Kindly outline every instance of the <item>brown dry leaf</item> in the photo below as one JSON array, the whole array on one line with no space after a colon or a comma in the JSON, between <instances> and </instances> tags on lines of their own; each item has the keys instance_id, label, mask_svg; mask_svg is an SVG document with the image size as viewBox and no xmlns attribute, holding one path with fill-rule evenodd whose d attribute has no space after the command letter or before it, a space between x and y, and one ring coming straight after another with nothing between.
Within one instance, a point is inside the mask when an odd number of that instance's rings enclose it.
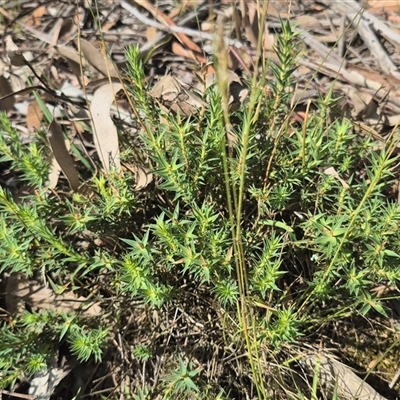
<instances>
[{"instance_id":1,"label":"brown dry leaf","mask_svg":"<svg viewBox=\"0 0 400 400\"><path fill-rule=\"evenodd\" d=\"M65 143L63 131L60 125L54 120L50 124L48 131L48 138L52 153L57 161L61 169L65 175L69 183L72 190L78 192L80 184L79 180L79 176L71 156L70 156L69 152Z\"/></svg>"},{"instance_id":2,"label":"brown dry leaf","mask_svg":"<svg viewBox=\"0 0 400 400\"><path fill-rule=\"evenodd\" d=\"M36 8L31 14L32 17L35 18L39 18L43 17L46 13L46 6L43 5Z\"/></svg>"},{"instance_id":3,"label":"brown dry leaf","mask_svg":"<svg viewBox=\"0 0 400 400\"><path fill-rule=\"evenodd\" d=\"M400 80L395 77L391 75L386 74L382 71L373 71L373 70L349 64L346 66L346 70L360 74L365 81L370 81L375 82L377 86L387 90L391 89L392 90L400 90Z\"/></svg>"},{"instance_id":4,"label":"brown dry leaf","mask_svg":"<svg viewBox=\"0 0 400 400\"><path fill-rule=\"evenodd\" d=\"M102 310L100 306L94 303L86 304L87 299L81 296L77 297L72 291L57 295L49 288L35 281L29 280L21 274L14 273L7 279L6 290L6 299L7 309L12 315L22 312L25 308L27 303L34 311L44 309L68 312L81 311L83 316L88 317L92 317L100 315Z\"/></svg>"},{"instance_id":5,"label":"brown dry leaf","mask_svg":"<svg viewBox=\"0 0 400 400\"><path fill-rule=\"evenodd\" d=\"M345 182L342 178L341 179L338 173L335 169L334 167L330 167L326 169L325 168L324 173L325 175L332 176L340 182L345 189L349 189L351 187L347 184L346 180Z\"/></svg>"},{"instance_id":6,"label":"brown dry leaf","mask_svg":"<svg viewBox=\"0 0 400 400\"><path fill-rule=\"evenodd\" d=\"M32 26L40 26L41 24L41 18L45 15L46 11L46 7L44 6L40 6L33 10L33 11L29 16L27 20L25 21L24 25L29 27Z\"/></svg>"},{"instance_id":7,"label":"brown dry leaf","mask_svg":"<svg viewBox=\"0 0 400 400\"><path fill-rule=\"evenodd\" d=\"M177 26L174 22L170 17L163 13L157 8L151 4L148 0L135 0L139 5L147 10L158 20L163 23L167 26ZM202 54L201 48L195 43L186 35L182 33L174 33L174 34L181 44L184 45L194 52Z\"/></svg>"},{"instance_id":8,"label":"brown dry leaf","mask_svg":"<svg viewBox=\"0 0 400 400\"><path fill-rule=\"evenodd\" d=\"M101 28L103 32L105 32L109 31L117 24L118 20L117 19L113 19L115 20L107 22L101 26L103 27Z\"/></svg>"},{"instance_id":9,"label":"brown dry leaf","mask_svg":"<svg viewBox=\"0 0 400 400\"><path fill-rule=\"evenodd\" d=\"M8 79L6 79L2 74L0 77L0 97L7 96L13 93L12 87ZM7 112L13 109L13 107L15 103L15 98L14 96L10 96L2 100L0 100L0 111L4 111Z\"/></svg>"},{"instance_id":10,"label":"brown dry leaf","mask_svg":"<svg viewBox=\"0 0 400 400\"><path fill-rule=\"evenodd\" d=\"M372 12L380 12L378 13L391 11L398 12L400 9L400 0L371 0L367 3L368 7L368 10Z\"/></svg>"},{"instance_id":11,"label":"brown dry leaf","mask_svg":"<svg viewBox=\"0 0 400 400\"><path fill-rule=\"evenodd\" d=\"M149 28L148 26L145 32L147 42L152 40L156 37L158 32L156 28L150 26Z\"/></svg>"},{"instance_id":12,"label":"brown dry leaf","mask_svg":"<svg viewBox=\"0 0 400 400\"><path fill-rule=\"evenodd\" d=\"M202 54L194 52L184 47L179 43L177 42L173 42L171 48L173 53L180 56L187 58L200 63L204 64L208 61L207 60Z\"/></svg>"},{"instance_id":13,"label":"brown dry leaf","mask_svg":"<svg viewBox=\"0 0 400 400\"><path fill-rule=\"evenodd\" d=\"M43 118L43 111L40 106L36 100L33 101L29 103L26 117L26 121L27 127L30 132L32 132L36 131L40 129Z\"/></svg>"},{"instance_id":14,"label":"brown dry leaf","mask_svg":"<svg viewBox=\"0 0 400 400\"><path fill-rule=\"evenodd\" d=\"M168 74L159 81L155 85L150 92L150 95L159 103L161 108L168 113L169 109L182 116L187 117L195 113L197 113L199 108L209 106L202 99L182 87L178 80Z\"/></svg>"},{"instance_id":15,"label":"brown dry leaf","mask_svg":"<svg viewBox=\"0 0 400 400\"><path fill-rule=\"evenodd\" d=\"M110 109L112 104L115 100L115 94L122 89L122 85L119 83L108 83L96 89L90 108L93 122L94 142L99 157L102 163L105 173L109 173L112 166L118 173L121 169L118 136L117 130L110 116Z\"/></svg>"},{"instance_id":16,"label":"brown dry leaf","mask_svg":"<svg viewBox=\"0 0 400 400\"><path fill-rule=\"evenodd\" d=\"M78 45L79 45L86 60L95 68L105 76L115 77L119 76L118 72L115 68L113 63L105 56L102 53L102 52L87 41L83 39L80 39Z\"/></svg>"}]
</instances>

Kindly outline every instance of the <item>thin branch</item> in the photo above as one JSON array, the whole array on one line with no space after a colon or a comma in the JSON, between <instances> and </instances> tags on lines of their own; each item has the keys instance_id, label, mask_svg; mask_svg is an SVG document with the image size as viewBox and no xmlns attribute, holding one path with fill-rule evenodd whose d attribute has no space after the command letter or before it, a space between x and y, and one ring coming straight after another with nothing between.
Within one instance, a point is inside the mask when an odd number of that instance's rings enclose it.
<instances>
[{"instance_id":1,"label":"thin branch","mask_svg":"<svg viewBox=\"0 0 400 400\"><path fill-rule=\"evenodd\" d=\"M178 33L182 33L188 36L212 41L216 40L216 35L208 33L202 32L198 30L177 26L167 26L159 23L147 17L142 13L135 7L130 4L127 0L121 0L121 6L129 12L143 23L147 25L166 32L171 34ZM235 39L223 37L227 45L234 46L239 49L246 47L243 43Z\"/></svg>"}]
</instances>

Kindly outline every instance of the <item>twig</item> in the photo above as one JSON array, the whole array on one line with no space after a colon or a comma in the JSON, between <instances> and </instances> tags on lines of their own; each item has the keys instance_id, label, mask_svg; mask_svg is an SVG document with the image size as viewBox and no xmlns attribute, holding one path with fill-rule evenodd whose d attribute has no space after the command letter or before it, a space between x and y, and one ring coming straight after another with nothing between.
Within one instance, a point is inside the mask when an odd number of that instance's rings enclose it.
<instances>
[{"instance_id":1,"label":"twig","mask_svg":"<svg viewBox=\"0 0 400 400\"><path fill-rule=\"evenodd\" d=\"M143 23L169 33L182 33L188 36L193 37L199 38L205 40L209 40L213 41L216 39L216 35L208 33L202 32L198 30L177 26L166 26L162 24L156 22L142 14L139 10L130 4L125 0L121 0L121 6L129 12ZM227 45L232 45L239 49L246 47L243 43L235 39L228 38L224 37L223 39L226 41Z\"/></svg>"},{"instance_id":2,"label":"twig","mask_svg":"<svg viewBox=\"0 0 400 400\"><path fill-rule=\"evenodd\" d=\"M388 30L384 24L376 24L380 21L368 13L364 11L364 7L351 0L344 2L343 0L334 3L335 8L346 15L351 21L353 25L360 35L372 54L375 56L385 74L391 75L399 79L400 77L400 73L397 68L397 67L392 61L383 47L371 26L372 21L375 29L385 29L386 34Z\"/></svg>"},{"instance_id":3,"label":"twig","mask_svg":"<svg viewBox=\"0 0 400 400\"><path fill-rule=\"evenodd\" d=\"M313 36L307 32L303 30L299 30L301 37L306 44L320 55L324 60L330 64L338 65L339 66L343 64L343 59L329 48L322 43Z\"/></svg>"},{"instance_id":4,"label":"twig","mask_svg":"<svg viewBox=\"0 0 400 400\"><path fill-rule=\"evenodd\" d=\"M363 9L363 17L368 23L372 25L374 29L378 32L387 40L395 44L400 45L400 34L390 28L386 23L375 16L369 12ZM360 9L360 5L353 0L346 0L345 5L348 9L352 9L353 12L358 12L356 11ZM343 4L343 0L341 1Z\"/></svg>"},{"instance_id":5,"label":"twig","mask_svg":"<svg viewBox=\"0 0 400 400\"><path fill-rule=\"evenodd\" d=\"M4 394L12 397L16 397L31 400L33 400L37 398L37 396L33 395L22 394L14 392L12 392L5 390L0 390L0 395Z\"/></svg>"},{"instance_id":6,"label":"twig","mask_svg":"<svg viewBox=\"0 0 400 400\"><path fill-rule=\"evenodd\" d=\"M400 368L399 368L396 373L389 385L389 388L392 389L393 389L399 379L400 375ZM400 194L400 191L399 192Z\"/></svg>"}]
</instances>

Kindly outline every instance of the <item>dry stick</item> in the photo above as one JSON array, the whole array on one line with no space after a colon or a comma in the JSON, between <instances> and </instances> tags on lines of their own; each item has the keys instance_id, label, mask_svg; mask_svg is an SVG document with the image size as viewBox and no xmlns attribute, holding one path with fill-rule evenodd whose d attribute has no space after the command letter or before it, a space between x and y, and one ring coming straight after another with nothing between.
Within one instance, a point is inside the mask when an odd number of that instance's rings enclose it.
<instances>
[{"instance_id":1,"label":"dry stick","mask_svg":"<svg viewBox=\"0 0 400 400\"><path fill-rule=\"evenodd\" d=\"M309 68L317 70L325 75L348 83L353 86L358 86L363 89L368 93L370 93L376 96L380 99L387 95L388 101L391 105L392 109L400 115L400 100L397 90L392 90L386 94L387 90L380 83L366 77L360 73L354 70L348 70L344 68L339 68L335 65L326 63L322 64L305 59L299 61L299 64L303 65ZM337 81L334 86L341 89L341 84ZM381 95L381 89L384 89L384 95ZM398 118L396 115L394 119Z\"/></svg>"},{"instance_id":2,"label":"dry stick","mask_svg":"<svg viewBox=\"0 0 400 400\"><path fill-rule=\"evenodd\" d=\"M307 45L315 51L327 62L331 64L338 65L343 65L343 61L342 57L337 55L329 48L322 43L312 35L305 31L300 31L300 36Z\"/></svg>"},{"instance_id":3,"label":"dry stick","mask_svg":"<svg viewBox=\"0 0 400 400\"><path fill-rule=\"evenodd\" d=\"M393 389L399 379L400 375L400 368L399 368L396 373L389 385L389 388L392 389ZM400 191L399 192L400 194Z\"/></svg>"},{"instance_id":4,"label":"dry stick","mask_svg":"<svg viewBox=\"0 0 400 400\"><path fill-rule=\"evenodd\" d=\"M344 17L342 17L340 22L339 31L339 35L338 48L337 52L339 57L343 57L345 54L345 37L346 25L345 27L346 18Z\"/></svg>"},{"instance_id":5,"label":"dry stick","mask_svg":"<svg viewBox=\"0 0 400 400\"><path fill-rule=\"evenodd\" d=\"M302 31L301 36L308 46L312 48L322 57L324 61L320 63L318 63L304 59L299 60L299 64L306 66L309 68L317 70L324 74L333 78L343 80L348 82L365 88L372 89L376 92L381 88L381 84L378 83L365 77L356 71L350 71L346 69L346 62L343 58L336 56L332 56L331 50L311 35Z\"/></svg>"},{"instance_id":6,"label":"dry stick","mask_svg":"<svg viewBox=\"0 0 400 400\"><path fill-rule=\"evenodd\" d=\"M342 65L338 64L340 59L331 57L329 61L327 59L322 66L305 59L299 61L300 64L305 65L313 69L317 69L328 76L349 82L350 84L357 85L366 89L369 89L376 93L382 88L382 84L371 79L354 70L350 70L346 69L344 61ZM309 46L315 50L324 58L329 54L329 49L321 43L319 43L310 35L302 31L302 36ZM396 95L389 93L390 102L396 104L396 106L400 103ZM370 16L376 20L375 25L376 27L379 20L372 16ZM365 12L363 17L371 15ZM400 42L400 34L399 36L399 44Z\"/></svg>"},{"instance_id":7,"label":"dry stick","mask_svg":"<svg viewBox=\"0 0 400 400\"><path fill-rule=\"evenodd\" d=\"M317 70L325 75L342 81L347 82L353 86L358 86L366 91L381 99L386 95L393 109L400 108L400 101L396 92L389 92L385 91L383 96L381 94L382 84L366 77L354 70L348 70L344 68L341 68L336 65L327 63L321 64L305 59L299 61L300 64L312 69ZM342 85L336 81L335 85L338 89L342 88Z\"/></svg>"},{"instance_id":8,"label":"dry stick","mask_svg":"<svg viewBox=\"0 0 400 400\"><path fill-rule=\"evenodd\" d=\"M176 26L176 23L168 16L161 12L161 11L146 0L142 0L140 1L136 0L136 2L139 2L141 6L151 13L156 19L165 25L171 27ZM177 33L176 37L180 43L188 48L192 51L200 53L202 52L201 48L184 34L180 33Z\"/></svg>"},{"instance_id":9,"label":"dry stick","mask_svg":"<svg viewBox=\"0 0 400 400\"><path fill-rule=\"evenodd\" d=\"M182 33L188 36L195 37L202 39L209 40L213 41L217 39L216 35L207 33L201 31L178 26L167 26L158 23L149 18L148 18L139 11L125 0L122 0L120 5L124 8L137 18L143 23L147 25L151 26L168 33ZM224 37L223 38L228 45L232 45L239 49L247 47L243 43L237 40Z\"/></svg>"},{"instance_id":10,"label":"dry stick","mask_svg":"<svg viewBox=\"0 0 400 400\"><path fill-rule=\"evenodd\" d=\"M375 31L379 32L385 39L395 44L400 45L400 34L394 31L388 27L386 23L382 21L367 11L363 11L363 17L365 21L372 25ZM347 10L354 12L359 12L360 8L359 4L353 0L345 0L347 1L340 0L341 6L345 6Z\"/></svg>"},{"instance_id":11,"label":"dry stick","mask_svg":"<svg viewBox=\"0 0 400 400\"><path fill-rule=\"evenodd\" d=\"M164 32L159 32L153 39L147 42L140 47L140 54L143 59L146 59L147 55L155 49L164 43L168 42L172 34L167 34ZM195 11L189 13L180 20L177 25L182 27L185 26L191 26L199 20L208 15L208 4L202 5L195 9Z\"/></svg>"},{"instance_id":12,"label":"dry stick","mask_svg":"<svg viewBox=\"0 0 400 400\"><path fill-rule=\"evenodd\" d=\"M375 33L370 26L370 21L374 20L375 23L375 29L383 29L387 34L388 28L382 23L376 24L379 20L368 13L364 12L364 8L359 5L354 1L350 0L350 2L346 0L346 2L342 1L334 2L332 4L338 11L345 14L350 20L362 38L364 42L371 52L376 58L384 72L389 75L395 76L396 78L400 78L400 73L379 41L379 40ZM365 19L367 14L369 21ZM392 35L394 40L397 37Z\"/></svg>"},{"instance_id":13,"label":"dry stick","mask_svg":"<svg viewBox=\"0 0 400 400\"><path fill-rule=\"evenodd\" d=\"M33 400L37 398L37 396L33 395L19 394L21 393L12 392L5 390L0 390L0 398L1 400L1 395L4 394L13 397L18 397L24 399Z\"/></svg>"}]
</instances>

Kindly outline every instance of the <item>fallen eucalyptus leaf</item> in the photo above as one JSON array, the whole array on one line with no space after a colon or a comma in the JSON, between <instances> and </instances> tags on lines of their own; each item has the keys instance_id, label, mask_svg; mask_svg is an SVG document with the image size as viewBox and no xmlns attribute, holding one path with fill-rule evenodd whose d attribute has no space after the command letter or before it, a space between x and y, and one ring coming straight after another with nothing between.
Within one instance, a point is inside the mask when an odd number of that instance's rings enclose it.
<instances>
[{"instance_id":1,"label":"fallen eucalyptus leaf","mask_svg":"<svg viewBox=\"0 0 400 400\"><path fill-rule=\"evenodd\" d=\"M54 120L50 124L48 131L49 133L48 138L52 153L59 166L65 175L69 183L72 190L78 192L80 184L79 180L79 176L71 156L69 152L65 143L64 136L61 126Z\"/></svg>"},{"instance_id":2,"label":"fallen eucalyptus leaf","mask_svg":"<svg viewBox=\"0 0 400 400\"><path fill-rule=\"evenodd\" d=\"M89 42L83 39L80 39L80 47L85 58L91 65L104 75L108 77L118 77L119 75L113 63L95 47Z\"/></svg>"},{"instance_id":3,"label":"fallen eucalyptus leaf","mask_svg":"<svg viewBox=\"0 0 400 400\"><path fill-rule=\"evenodd\" d=\"M94 142L97 151L105 172L109 174L111 167L115 168L118 173L121 169L118 136L117 130L110 116L110 111L112 103L115 101L115 94L122 89L122 85L119 83L108 83L96 89L91 103L90 110L93 122Z\"/></svg>"},{"instance_id":4,"label":"fallen eucalyptus leaf","mask_svg":"<svg viewBox=\"0 0 400 400\"><path fill-rule=\"evenodd\" d=\"M26 309L25 304L29 305L33 310L38 311L42 309L53 310L60 312L75 312L80 311L81 315L88 317L100 316L102 309L98 304L92 303L87 304L87 299L82 296L78 297L71 291L56 295L51 289L33 280L30 280L21 274L13 273L8 277L6 287L6 294L5 298L8 312L13 315L22 312Z\"/></svg>"}]
</instances>

